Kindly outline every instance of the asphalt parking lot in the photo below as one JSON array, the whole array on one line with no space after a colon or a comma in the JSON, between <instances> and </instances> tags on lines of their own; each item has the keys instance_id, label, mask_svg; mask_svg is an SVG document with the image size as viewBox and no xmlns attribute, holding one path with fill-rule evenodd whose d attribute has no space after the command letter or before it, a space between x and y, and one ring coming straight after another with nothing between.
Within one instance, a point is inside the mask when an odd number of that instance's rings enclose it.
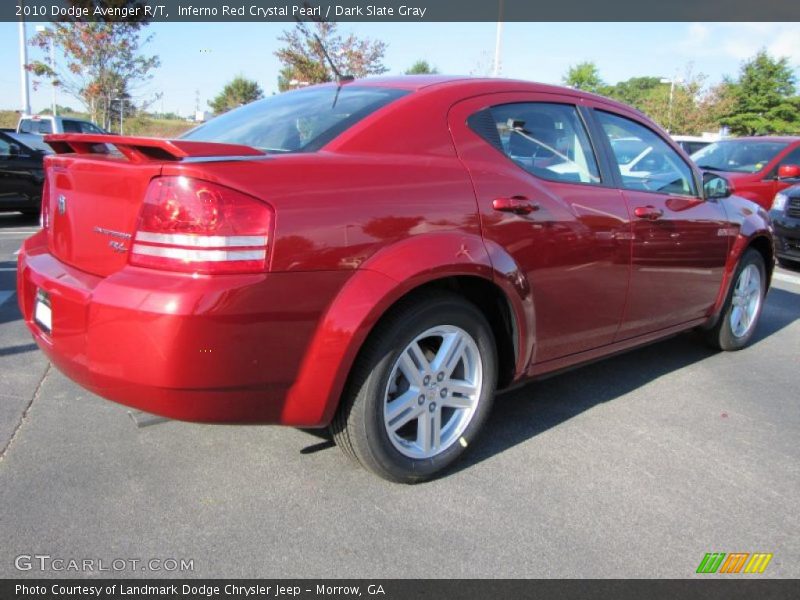
<instances>
[{"instance_id":1,"label":"asphalt parking lot","mask_svg":"<svg viewBox=\"0 0 800 600\"><path fill-rule=\"evenodd\" d=\"M762 577L800 578L800 273L780 269L767 300L754 346L738 353L713 353L690 333L501 395L481 441L455 470L435 482L414 486L391 485L349 465L329 442L315 434L290 428L206 426L167 421L138 428L124 407L93 397L51 367L29 338L16 306L14 252L37 223L12 214L0 214L0 577L108 576L114 573L17 570L19 555L42 555L68 560L192 560L192 572L148 571L126 566L119 576L272 577L638 577L689 577L707 552L767 552L775 555Z\"/></svg>"}]
</instances>

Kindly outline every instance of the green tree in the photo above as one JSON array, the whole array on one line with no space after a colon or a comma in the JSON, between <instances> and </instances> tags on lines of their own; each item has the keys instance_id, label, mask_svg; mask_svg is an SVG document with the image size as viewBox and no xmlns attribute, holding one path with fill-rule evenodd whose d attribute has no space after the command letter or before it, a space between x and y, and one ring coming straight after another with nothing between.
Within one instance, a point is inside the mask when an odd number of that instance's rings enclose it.
<instances>
[{"instance_id":1,"label":"green tree","mask_svg":"<svg viewBox=\"0 0 800 600\"><path fill-rule=\"evenodd\" d=\"M161 65L158 56L146 56L140 51L153 37L141 35L148 23L143 19L110 19L100 22L54 21L31 39L32 44L42 49L45 58L25 65L36 78L34 85L47 81L79 100L85 105L93 120L107 127L114 116L115 98L124 97L128 102L128 107L132 107L131 96L136 87L151 79L153 70ZM136 0L106 0L105 5L109 7L132 8L140 3ZM65 57L53 65L48 51L51 43ZM91 7L95 4L90 0L72 0L73 5ZM144 107L148 102L140 102Z\"/></svg>"},{"instance_id":2,"label":"green tree","mask_svg":"<svg viewBox=\"0 0 800 600\"><path fill-rule=\"evenodd\" d=\"M585 91L597 93L603 93L606 86L600 76L599 71L595 63L590 61L586 61L570 67L567 73L562 79L564 84L573 88Z\"/></svg>"},{"instance_id":3,"label":"green tree","mask_svg":"<svg viewBox=\"0 0 800 600\"><path fill-rule=\"evenodd\" d=\"M642 77L633 77L627 80L608 87L605 91L606 95L625 103L641 109L644 99L662 85L659 77L644 76Z\"/></svg>"},{"instance_id":4,"label":"green tree","mask_svg":"<svg viewBox=\"0 0 800 600\"><path fill-rule=\"evenodd\" d=\"M257 82L248 79L240 75L225 85L223 89L213 100L208 102L214 113L219 114L260 99L264 97L263 92Z\"/></svg>"},{"instance_id":5,"label":"green tree","mask_svg":"<svg viewBox=\"0 0 800 600\"><path fill-rule=\"evenodd\" d=\"M734 134L742 134L793 133L800 132L800 99L796 95L796 79L787 57L773 58L765 50L761 50L751 59L745 62L741 67L738 82L728 81L734 100L732 113L723 118L723 123L729 126Z\"/></svg>"},{"instance_id":6,"label":"green tree","mask_svg":"<svg viewBox=\"0 0 800 600\"><path fill-rule=\"evenodd\" d=\"M388 70L382 63L387 45L383 42L357 38L352 34L345 36L339 32L337 23L320 20L309 23L298 21L293 29L285 31L278 38L284 45L274 53L283 65L278 78L278 86L281 91L307 85L332 81L337 77L328 60L332 61L341 75L350 75L357 78L383 73Z\"/></svg>"},{"instance_id":7,"label":"green tree","mask_svg":"<svg viewBox=\"0 0 800 600\"><path fill-rule=\"evenodd\" d=\"M416 61L410 68L405 71L405 75L426 74L438 74L439 72L437 68L432 66L425 60L420 59Z\"/></svg>"}]
</instances>

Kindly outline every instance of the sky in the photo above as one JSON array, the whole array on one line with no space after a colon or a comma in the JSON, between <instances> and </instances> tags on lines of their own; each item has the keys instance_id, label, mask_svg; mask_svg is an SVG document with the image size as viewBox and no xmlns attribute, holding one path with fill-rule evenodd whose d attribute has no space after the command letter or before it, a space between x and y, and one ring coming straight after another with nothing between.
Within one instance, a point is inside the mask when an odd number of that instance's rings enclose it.
<instances>
[{"instance_id":1,"label":"sky","mask_svg":"<svg viewBox=\"0 0 800 600\"><path fill-rule=\"evenodd\" d=\"M589 59L598 65L602 78L610 84L636 76L652 75L670 79L683 77L687 71L705 74L712 85L727 75L736 75L742 62L764 47L775 56L787 56L800 80L800 23L504 23L502 43L502 76L558 84L570 66ZM145 48L147 53L160 55L161 65L150 82L136 89L135 96L145 100L161 91L163 98L152 105L152 110L174 112L187 116L194 114L198 89L201 110L237 74L256 80L267 95L277 91L278 60L273 54L280 45L276 37L292 23L158 23L147 28L154 38ZM497 23L342 23L342 32L385 41L388 45L384 62L391 74L400 74L418 59L425 59L443 73L461 75L487 75L492 69ZM17 22L0 25L0 109L18 109L21 105ZM50 106L51 90L45 83L32 93L32 108L37 111ZM57 103L79 108L80 102L61 93ZM34 35L35 23L28 23L28 36ZM37 57L39 50L29 49L29 60Z\"/></svg>"}]
</instances>

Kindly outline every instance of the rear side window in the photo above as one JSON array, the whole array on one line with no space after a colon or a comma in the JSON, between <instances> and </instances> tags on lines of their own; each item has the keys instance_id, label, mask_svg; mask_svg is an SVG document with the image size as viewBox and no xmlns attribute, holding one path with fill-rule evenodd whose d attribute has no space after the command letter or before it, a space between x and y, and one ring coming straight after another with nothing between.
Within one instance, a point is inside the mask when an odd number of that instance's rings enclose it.
<instances>
[{"instance_id":1,"label":"rear side window","mask_svg":"<svg viewBox=\"0 0 800 600\"><path fill-rule=\"evenodd\" d=\"M697 195L693 172L677 152L658 135L643 125L624 117L601 111L595 111L604 131L608 137L612 150L612 157L618 166L623 187L632 190L695 196Z\"/></svg>"},{"instance_id":2,"label":"rear side window","mask_svg":"<svg viewBox=\"0 0 800 600\"><path fill-rule=\"evenodd\" d=\"M81 121L79 123L80 129L82 133L93 134L102 134L105 132L91 122Z\"/></svg>"},{"instance_id":3,"label":"rear side window","mask_svg":"<svg viewBox=\"0 0 800 600\"><path fill-rule=\"evenodd\" d=\"M80 122L66 119L62 121L64 133L81 133Z\"/></svg>"},{"instance_id":4,"label":"rear side window","mask_svg":"<svg viewBox=\"0 0 800 600\"><path fill-rule=\"evenodd\" d=\"M343 85L338 90L336 86L313 87L280 94L243 106L222 115L188 132L182 139L202 141L242 144L273 152L300 152L317 150L362 119L375 111L407 93L403 90L388 88Z\"/></svg>"},{"instance_id":5,"label":"rear side window","mask_svg":"<svg viewBox=\"0 0 800 600\"><path fill-rule=\"evenodd\" d=\"M570 105L546 103L519 103L496 106L471 116L467 121L471 128L522 168L537 177L555 181L596 184L601 181L596 159L587 134L576 108Z\"/></svg>"}]
</instances>

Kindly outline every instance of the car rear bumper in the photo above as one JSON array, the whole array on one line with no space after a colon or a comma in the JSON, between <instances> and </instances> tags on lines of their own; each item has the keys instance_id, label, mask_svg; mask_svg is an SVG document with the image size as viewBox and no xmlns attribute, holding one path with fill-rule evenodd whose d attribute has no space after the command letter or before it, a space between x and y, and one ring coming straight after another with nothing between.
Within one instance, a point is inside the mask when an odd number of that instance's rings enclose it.
<instances>
[{"instance_id":1,"label":"car rear bumper","mask_svg":"<svg viewBox=\"0 0 800 600\"><path fill-rule=\"evenodd\" d=\"M787 216L784 211L771 211L770 215L773 225L775 234L775 251L778 256L785 259L800 261L800 218Z\"/></svg>"},{"instance_id":2,"label":"car rear bumper","mask_svg":"<svg viewBox=\"0 0 800 600\"><path fill-rule=\"evenodd\" d=\"M290 421L283 417L287 392L292 387L321 314L347 277L348 272L280 273L207 277L167 273L128 266L108 277L97 277L64 264L47 252L45 236L39 233L26 241L19 255L18 300L26 323L37 343L57 368L79 384L101 396L141 410L180 420L222 423L282 423L311 426L318 425L312 415L306 420L295 411ZM52 312L52 332L47 332L33 319L37 289L48 293Z\"/></svg>"}]
</instances>

